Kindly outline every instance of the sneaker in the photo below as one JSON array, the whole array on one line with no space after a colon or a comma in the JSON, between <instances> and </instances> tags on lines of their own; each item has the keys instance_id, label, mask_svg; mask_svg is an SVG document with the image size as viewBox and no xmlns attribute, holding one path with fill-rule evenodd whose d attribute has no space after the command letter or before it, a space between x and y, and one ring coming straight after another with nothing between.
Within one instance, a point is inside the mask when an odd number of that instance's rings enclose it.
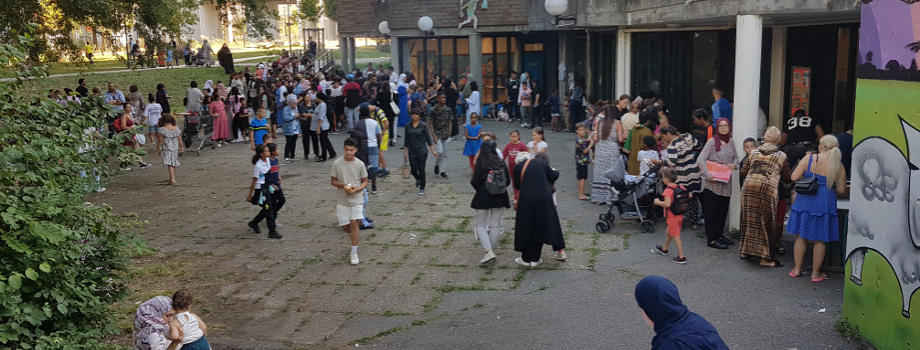
<instances>
[{"instance_id":1,"label":"sneaker","mask_svg":"<svg viewBox=\"0 0 920 350\"><path fill-rule=\"evenodd\" d=\"M298 161L301 159L297 157L293 157L292 156L291 161Z\"/></svg>"},{"instance_id":2,"label":"sneaker","mask_svg":"<svg viewBox=\"0 0 920 350\"><path fill-rule=\"evenodd\" d=\"M279 239L283 238L283 236L279 234L275 231L273 231L269 233L268 238L275 239Z\"/></svg>"},{"instance_id":3,"label":"sneaker","mask_svg":"<svg viewBox=\"0 0 920 350\"><path fill-rule=\"evenodd\" d=\"M371 194L377 194L377 190L376 186L372 186Z\"/></svg>"},{"instance_id":4,"label":"sneaker","mask_svg":"<svg viewBox=\"0 0 920 350\"><path fill-rule=\"evenodd\" d=\"M218 149L220 147L222 147L223 142L221 142L217 144Z\"/></svg>"},{"instance_id":5,"label":"sneaker","mask_svg":"<svg viewBox=\"0 0 920 350\"><path fill-rule=\"evenodd\" d=\"M491 251L488 251L485 255L480 261L480 264L484 264L488 262L492 261L496 259L496 255Z\"/></svg>"},{"instance_id":6,"label":"sneaker","mask_svg":"<svg viewBox=\"0 0 920 350\"><path fill-rule=\"evenodd\" d=\"M104 187L100 187L96 189L95 192L100 193L106 191L106 188Z\"/></svg>"},{"instance_id":7,"label":"sneaker","mask_svg":"<svg viewBox=\"0 0 920 350\"><path fill-rule=\"evenodd\" d=\"M536 267L544 261L541 259L537 260L539 261L534 262L530 262L530 267Z\"/></svg>"},{"instance_id":8,"label":"sneaker","mask_svg":"<svg viewBox=\"0 0 920 350\"><path fill-rule=\"evenodd\" d=\"M283 227L283 226L280 222L276 221L276 227Z\"/></svg>"},{"instance_id":9,"label":"sneaker","mask_svg":"<svg viewBox=\"0 0 920 350\"><path fill-rule=\"evenodd\" d=\"M333 131L332 134L334 135L338 135L338 132L337 131Z\"/></svg>"},{"instance_id":10,"label":"sneaker","mask_svg":"<svg viewBox=\"0 0 920 350\"><path fill-rule=\"evenodd\" d=\"M725 237L721 237L718 241L723 244L727 245L728 246L735 245L735 243L734 241L730 239Z\"/></svg>"},{"instance_id":11,"label":"sneaker","mask_svg":"<svg viewBox=\"0 0 920 350\"><path fill-rule=\"evenodd\" d=\"M440 169L439 165L435 165L434 168L434 174L436 175L440 174Z\"/></svg>"},{"instance_id":12,"label":"sneaker","mask_svg":"<svg viewBox=\"0 0 920 350\"><path fill-rule=\"evenodd\" d=\"M441 172L440 175L444 180L449 179L448 175L444 172Z\"/></svg>"},{"instance_id":13,"label":"sneaker","mask_svg":"<svg viewBox=\"0 0 920 350\"><path fill-rule=\"evenodd\" d=\"M652 250L653 253L657 253L663 255L668 255L668 250L664 250L661 245L656 245Z\"/></svg>"},{"instance_id":14,"label":"sneaker","mask_svg":"<svg viewBox=\"0 0 920 350\"><path fill-rule=\"evenodd\" d=\"M352 252L350 255L350 263L351 265L355 265L359 264L359 258L357 253L356 252Z\"/></svg>"},{"instance_id":15,"label":"sneaker","mask_svg":"<svg viewBox=\"0 0 920 350\"><path fill-rule=\"evenodd\" d=\"M523 261L522 258L519 257L514 259L514 262L518 264L519 265L526 267L530 267L531 265L530 263L526 262Z\"/></svg>"},{"instance_id":16,"label":"sneaker","mask_svg":"<svg viewBox=\"0 0 920 350\"><path fill-rule=\"evenodd\" d=\"M554 259L558 261L565 261L568 259L564 250L559 250L554 258Z\"/></svg>"},{"instance_id":17,"label":"sneaker","mask_svg":"<svg viewBox=\"0 0 920 350\"><path fill-rule=\"evenodd\" d=\"M359 230L364 230L373 229L376 227L372 224L368 224L370 225L361 225L359 228Z\"/></svg>"},{"instance_id":18,"label":"sneaker","mask_svg":"<svg viewBox=\"0 0 920 350\"><path fill-rule=\"evenodd\" d=\"M249 222L248 225L253 231L253 233L257 234L261 233L261 231L258 225L259 224L257 224L253 222Z\"/></svg>"},{"instance_id":19,"label":"sneaker","mask_svg":"<svg viewBox=\"0 0 920 350\"><path fill-rule=\"evenodd\" d=\"M420 182L418 179L415 184L415 187L418 188L420 187Z\"/></svg>"},{"instance_id":20,"label":"sneaker","mask_svg":"<svg viewBox=\"0 0 920 350\"><path fill-rule=\"evenodd\" d=\"M285 158L284 160L284 164L289 164L291 162L290 158Z\"/></svg>"},{"instance_id":21,"label":"sneaker","mask_svg":"<svg viewBox=\"0 0 920 350\"><path fill-rule=\"evenodd\" d=\"M140 163L140 169L146 169L152 166L150 165L152 164L147 163Z\"/></svg>"},{"instance_id":22,"label":"sneaker","mask_svg":"<svg viewBox=\"0 0 920 350\"><path fill-rule=\"evenodd\" d=\"M679 264L686 264L687 262L687 261L686 257L676 257L672 259L672 262Z\"/></svg>"},{"instance_id":23,"label":"sneaker","mask_svg":"<svg viewBox=\"0 0 920 350\"><path fill-rule=\"evenodd\" d=\"M419 195L423 195L425 194L425 190L424 189L420 189L418 193Z\"/></svg>"}]
</instances>

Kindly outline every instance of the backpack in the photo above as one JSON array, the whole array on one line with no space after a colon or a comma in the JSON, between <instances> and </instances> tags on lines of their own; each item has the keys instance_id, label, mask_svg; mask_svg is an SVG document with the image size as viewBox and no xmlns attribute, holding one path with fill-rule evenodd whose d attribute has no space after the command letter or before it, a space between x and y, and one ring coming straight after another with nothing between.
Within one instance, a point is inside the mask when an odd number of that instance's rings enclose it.
<instances>
[{"instance_id":1,"label":"backpack","mask_svg":"<svg viewBox=\"0 0 920 350\"><path fill-rule=\"evenodd\" d=\"M508 181L507 180L504 171L499 170L497 171L489 171L485 185L486 189L490 195L499 195L506 194L507 192Z\"/></svg>"},{"instance_id":2,"label":"backpack","mask_svg":"<svg viewBox=\"0 0 920 350\"><path fill-rule=\"evenodd\" d=\"M682 186L678 186L675 188L673 188L673 197L672 202L670 208L671 213L675 215L682 215L688 211L690 206L690 199L691 193Z\"/></svg>"}]
</instances>

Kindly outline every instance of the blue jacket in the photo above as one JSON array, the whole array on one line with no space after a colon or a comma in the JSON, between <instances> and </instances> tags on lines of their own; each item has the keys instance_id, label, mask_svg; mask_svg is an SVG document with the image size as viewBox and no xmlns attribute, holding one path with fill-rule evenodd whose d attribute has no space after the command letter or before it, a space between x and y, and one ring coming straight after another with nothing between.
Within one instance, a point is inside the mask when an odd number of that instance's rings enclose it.
<instances>
[{"instance_id":1,"label":"blue jacket","mask_svg":"<svg viewBox=\"0 0 920 350\"><path fill-rule=\"evenodd\" d=\"M302 134L301 126L299 121L296 117L296 115L290 106L286 106L281 112L283 122L282 127L284 135L289 136Z\"/></svg>"}]
</instances>

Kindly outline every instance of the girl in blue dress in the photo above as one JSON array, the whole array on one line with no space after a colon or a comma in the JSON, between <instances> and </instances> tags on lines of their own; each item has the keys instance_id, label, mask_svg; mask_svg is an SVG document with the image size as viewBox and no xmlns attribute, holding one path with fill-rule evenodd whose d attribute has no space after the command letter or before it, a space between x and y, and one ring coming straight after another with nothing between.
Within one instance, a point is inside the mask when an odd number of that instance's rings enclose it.
<instances>
[{"instance_id":1,"label":"girl in blue dress","mask_svg":"<svg viewBox=\"0 0 920 350\"><path fill-rule=\"evenodd\" d=\"M465 125L466 131L466 142L463 153L464 156L468 156L470 163L471 169L474 169L475 162L474 159L480 148L482 143L482 131L481 133L482 125L478 124L478 114L474 113L470 113L470 123Z\"/></svg>"},{"instance_id":2,"label":"girl in blue dress","mask_svg":"<svg viewBox=\"0 0 920 350\"><path fill-rule=\"evenodd\" d=\"M817 192L813 194L797 194L792 205L790 217L787 226L787 232L798 235L794 247L794 255L795 267L788 273L792 277L800 276L808 241L814 241L812 273L811 278L812 282L821 282L827 278L820 270L825 258L826 250L826 243L839 241L839 230L837 206L837 194L846 194L847 188L845 171L842 171L841 156L836 137L832 135L826 135L820 139L818 149L819 153L811 155L799 162L791 177L794 182L806 177L815 177L817 182Z\"/></svg>"}]
</instances>

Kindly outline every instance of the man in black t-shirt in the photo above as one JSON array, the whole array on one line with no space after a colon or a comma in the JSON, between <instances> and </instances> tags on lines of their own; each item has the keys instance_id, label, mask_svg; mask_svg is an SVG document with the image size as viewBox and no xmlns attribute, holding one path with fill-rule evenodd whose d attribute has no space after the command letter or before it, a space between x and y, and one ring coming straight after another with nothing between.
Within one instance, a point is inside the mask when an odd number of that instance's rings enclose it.
<instances>
[{"instance_id":1,"label":"man in black t-shirt","mask_svg":"<svg viewBox=\"0 0 920 350\"><path fill-rule=\"evenodd\" d=\"M80 95L81 99L89 96L89 91L86 85L85 79L81 78L77 81L79 86L74 90Z\"/></svg>"},{"instance_id":2,"label":"man in black t-shirt","mask_svg":"<svg viewBox=\"0 0 920 350\"><path fill-rule=\"evenodd\" d=\"M308 43L310 55L311 59L314 58L317 52L317 44L313 39L312 37L309 37L309 45Z\"/></svg>"},{"instance_id":3,"label":"man in black t-shirt","mask_svg":"<svg viewBox=\"0 0 920 350\"><path fill-rule=\"evenodd\" d=\"M815 122L813 118L807 115L803 110L800 109L795 111L793 115L786 120L783 125L783 130L781 143L789 161L790 167L795 168L799 161L806 156L807 152L813 152L817 151L817 140L824 136L823 128Z\"/></svg>"},{"instance_id":4,"label":"man in black t-shirt","mask_svg":"<svg viewBox=\"0 0 920 350\"><path fill-rule=\"evenodd\" d=\"M517 100L520 93L520 83L517 79L517 75L515 72L511 72L510 77L506 85L507 99L504 105L505 111L509 114L509 118L512 124L516 121L520 122L520 108Z\"/></svg>"}]
</instances>

